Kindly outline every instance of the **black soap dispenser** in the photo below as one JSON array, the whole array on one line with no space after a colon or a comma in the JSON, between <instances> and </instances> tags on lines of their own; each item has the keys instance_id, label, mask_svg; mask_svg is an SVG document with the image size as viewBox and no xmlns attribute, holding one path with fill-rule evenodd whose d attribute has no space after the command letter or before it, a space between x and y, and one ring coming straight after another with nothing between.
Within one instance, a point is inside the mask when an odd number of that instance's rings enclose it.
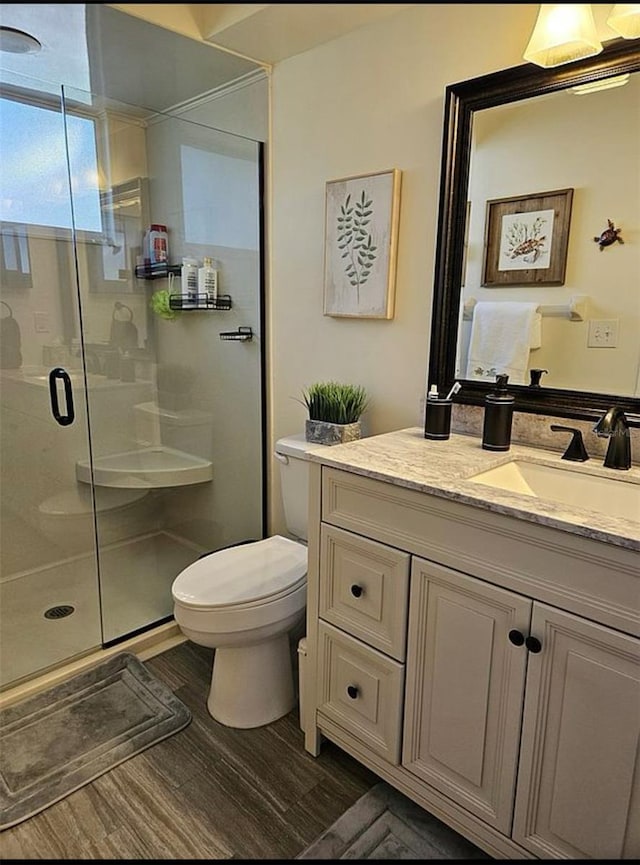
<instances>
[{"instance_id":1,"label":"black soap dispenser","mask_svg":"<svg viewBox=\"0 0 640 865\"><path fill-rule=\"evenodd\" d=\"M496 382L495 391L487 394L485 400L484 423L483 427L482 448L493 451L504 451L509 450L511 441L511 431L515 397L507 392L508 374L496 375Z\"/></svg>"}]
</instances>

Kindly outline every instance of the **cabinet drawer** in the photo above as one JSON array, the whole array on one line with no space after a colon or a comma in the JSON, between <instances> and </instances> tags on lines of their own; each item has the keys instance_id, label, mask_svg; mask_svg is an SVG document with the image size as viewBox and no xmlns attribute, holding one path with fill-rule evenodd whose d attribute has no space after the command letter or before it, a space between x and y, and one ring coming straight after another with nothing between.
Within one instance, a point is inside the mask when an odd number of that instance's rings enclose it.
<instances>
[{"instance_id":1,"label":"cabinet drawer","mask_svg":"<svg viewBox=\"0 0 640 865\"><path fill-rule=\"evenodd\" d=\"M322 466L321 518L323 522L482 579L505 588L633 635L640 635L637 552L527 521L346 471Z\"/></svg>"},{"instance_id":2,"label":"cabinet drawer","mask_svg":"<svg viewBox=\"0 0 640 865\"><path fill-rule=\"evenodd\" d=\"M401 732L401 711L404 689L404 666L377 652L329 625L319 622L319 672L320 690L318 711L320 728L323 715L335 722L358 738L375 752L394 765L400 762Z\"/></svg>"},{"instance_id":3,"label":"cabinet drawer","mask_svg":"<svg viewBox=\"0 0 640 865\"><path fill-rule=\"evenodd\" d=\"M330 526L322 525L321 532L319 615L324 619L399 661L404 661L406 648L409 572L410 555L386 546Z\"/></svg>"}]
</instances>

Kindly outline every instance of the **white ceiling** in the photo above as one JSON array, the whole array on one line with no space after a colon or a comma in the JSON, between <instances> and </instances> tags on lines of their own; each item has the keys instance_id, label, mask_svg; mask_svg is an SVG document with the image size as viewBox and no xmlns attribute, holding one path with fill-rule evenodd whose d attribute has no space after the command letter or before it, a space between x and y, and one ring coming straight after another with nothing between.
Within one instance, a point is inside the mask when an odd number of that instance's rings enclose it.
<instances>
[{"instance_id":1,"label":"white ceiling","mask_svg":"<svg viewBox=\"0 0 640 865\"><path fill-rule=\"evenodd\" d=\"M358 28L389 16L417 4L339 4L288 3L284 4L190 4L204 40L264 63L272 64L313 48Z\"/></svg>"},{"instance_id":2,"label":"white ceiling","mask_svg":"<svg viewBox=\"0 0 640 865\"><path fill-rule=\"evenodd\" d=\"M100 96L136 107L163 111L259 71L260 67L251 61L216 48L200 38L196 41L170 28L154 26L154 22L116 10L108 4L0 4L0 22L5 26L27 31L42 43L42 51L34 54L0 53L0 82L58 94L60 85L67 87L67 96L85 101Z\"/></svg>"},{"instance_id":3,"label":"white ceiling","mask_svg":"<svg viewBox=\"0 0 640 865\"><path fill-rule=\"evenodd\" d=\"M51 83L55 93L60 84L83 91L125 103L162 111L250 75L258 70L342 36L416 4L153 4L0 4L1 24L28 31L43 43L40 54L11 55L3 52L0 58L0 80L27 87L26 78Z\"/></svg>"},{"instance_id":4,"label":"white ceiling","mask_svg":"<svg viewBox=\"0 0 640 865\"><path fill-rule=\"evenodd\" d=\"M210 43L264 65L270 65L310 49L407 8L420 4L325 4L302 3L268 4L157 4L103 4L194 39Z\"/></svg>"}]
</instances>

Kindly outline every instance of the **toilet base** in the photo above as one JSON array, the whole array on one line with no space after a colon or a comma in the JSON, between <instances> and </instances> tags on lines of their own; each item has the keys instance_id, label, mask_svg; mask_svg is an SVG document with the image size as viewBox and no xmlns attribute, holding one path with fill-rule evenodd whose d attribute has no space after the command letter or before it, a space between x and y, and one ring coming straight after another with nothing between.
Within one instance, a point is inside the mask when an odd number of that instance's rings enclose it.
<instances>
[{"instance_id":1,"label":"toilet base","mask_svg":"<svg viewBox=\"0 0 640 865\"><path fill-rule=\"evenodd\" d=\"M210 692L207 701L207 708L213 718L228 727L246 729L264 726L288 714L296 704L289 636L285 633L268 640L248 646L222 647L215 650Z\"/></svg>"}]
</instances>

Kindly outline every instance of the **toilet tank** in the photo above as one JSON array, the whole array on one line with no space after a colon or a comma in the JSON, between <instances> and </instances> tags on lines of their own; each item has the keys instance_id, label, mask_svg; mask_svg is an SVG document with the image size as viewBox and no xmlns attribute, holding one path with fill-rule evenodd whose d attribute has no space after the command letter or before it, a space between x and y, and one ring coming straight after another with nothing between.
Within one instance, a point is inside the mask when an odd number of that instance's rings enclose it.
<instances>
[{"instance_id":1,"label":"toilet tank","mask_svg":"<svg viewBox=\"0 0 640 865\"><path fill-rule=\"evenodd\" d=\"M282 438L277 441L275 447L275 454L280 466L281 486L286 525L289 532L296 538L307 541L308 513L308 452L323 446L305 440L305 435L301 434Z\"/></svg>"}]
</instances>

